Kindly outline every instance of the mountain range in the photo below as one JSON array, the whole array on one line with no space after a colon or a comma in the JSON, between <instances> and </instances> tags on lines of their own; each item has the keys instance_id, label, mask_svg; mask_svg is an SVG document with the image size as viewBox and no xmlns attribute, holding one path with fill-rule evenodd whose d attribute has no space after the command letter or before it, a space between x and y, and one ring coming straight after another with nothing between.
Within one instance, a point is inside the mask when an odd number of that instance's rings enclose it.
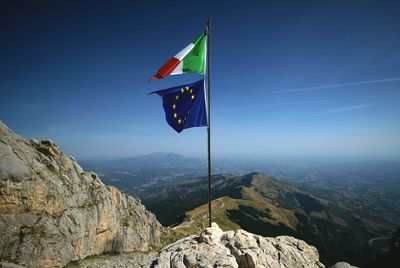
<instances>
[{"instance_id":1,"label":"mountain range","mask_svg":"<svg viewBox=\"0 0 400 268\"><path fill-rule=\"evenodd\" d=\"M231 174L237 176L254 172L264 173L278 180L309 192L319 197L352 209L363 218L389 228L391 232L379 234L382 236L391 236L398 228L398 218L400 218L400 195L397 194L400 190L400 161L394 160L378 160L344 159L321 157L296 157L288 158L278 157L273 159L261 158L244 159L234 158L216 158L212 160L212 174ZM90 160L80 161L85 169L92 170L101 176L105 183L116 187L125 192L145 198L141 192L151 192L152 188L158 188L164 185L173 184L181 180L185 180L206 175L207 166L206 159L182 156L172 153L154 153L152 154L106 161Z\"/></svg>"},{"instance_id":2,"label":"mountain range","mask_svg":"<svg viewBox=\"0 0 400 268\"><path fill-rule=\"evenodd\" d=\"M368 257L387 251L387 242L399 226L400 209L398 205L400 201L399 191L400 163L394 160L367 160L320 158L297 158L288 159L283 158L271 159L227 159L217 158L213 160L213 172L220 172L220 176L215 174L212 192L213 198L223 198L217 201L224 207L217 222L224 230L240 228L264 235L267 225L274 224L268 228L268 235L288 234L300 237L320 247L321 258L328 263L344 259L356 264L363 264ZM148 209L154 213L163 225L170 226L183 225L176 228L186 235L198 232L206 223L205 203L207 202L207 178L203 176L207 167L205 159L185 157L171 153L155 153L131 158L112 160L112 164L105 162L92 161L89 168L85 160L84 167L96 170L104 179L106 183L116 186L126 192L139 196ZM249 201L251 194L247 196L241 193L250 191L245 179L237 179L248 175L255 170L262 171L269 179L280 183L282 193L293 192L302 194L292 194L296 206L286 210L300 211L289 218L295 223L283 220L274 222L254 217L249 210L254 208L258 210L261 204L260 199ZM326 206L320 211L308 211L301 207L299 201L316 203L301 195L308 195L326 204L335 205L328 214ZM267 201L285 208L279 195L270 197ZM235 182L219 184L220 179ZM347 234L354 235L354 239L347 241ZM284 214L285 210L281 210L274 215ZM192 224L184 225L187 218ZM322 230L314 232L315 226ZM216 206L215 212L222 211ZM242 221L250 215L250 220ZM343 221L350 226L343 225ZM243 187L248 188L242 192Z\"/></svg>"}]
</instances>

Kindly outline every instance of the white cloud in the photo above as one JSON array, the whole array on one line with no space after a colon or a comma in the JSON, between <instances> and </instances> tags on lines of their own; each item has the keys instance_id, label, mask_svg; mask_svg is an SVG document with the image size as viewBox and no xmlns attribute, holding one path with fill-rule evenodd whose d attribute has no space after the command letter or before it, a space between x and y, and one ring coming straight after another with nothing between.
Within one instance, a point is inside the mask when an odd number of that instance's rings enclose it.
<instances>
[{"instance_id":1,"label":"white cloud","mask_svg":"<svg viewBox=\"0 0 400 268\"><path fill-rule=\"evenodd\" d=\"M400 81L400 77L393 77L395 78L390 78L374 80L360 81L356 82L342 83L326 85L310 87L296 88L287 89L279 90L275 90L267 92L269 94L274 94L285 93L294 92L309 91L323 89L329 88L344 87L361 85L374 84L391 82L395 82Z\"/></svg>"},{"instance_id":2,"label":"white cloud","mask_svg":"<svg viewBox=\"0 0 400 268\"><path fill-rule=\"evenodd\" d=\"M352 106L342 107L325 112L318 114L311 115L311 117L318 116L322 116L335 114L339 113L348 112L356 110L365 109L370 107L376 105L376 103L368 103L370 104L366 104L356 105Z\"/></svg>"}]
</instances>

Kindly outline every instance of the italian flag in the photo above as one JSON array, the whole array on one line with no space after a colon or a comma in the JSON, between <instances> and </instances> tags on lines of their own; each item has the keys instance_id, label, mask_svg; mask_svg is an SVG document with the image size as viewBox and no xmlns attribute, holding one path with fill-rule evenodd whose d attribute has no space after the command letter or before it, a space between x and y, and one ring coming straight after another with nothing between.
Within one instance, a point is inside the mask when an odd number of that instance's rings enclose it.
<instances>
[{"instance_id":1,"label":"italian flag","mask_svg":"<svg viewBox=\"0 0 400 268\"><path fill-rule=\"evenodd\" d=\"M204 74L205 68L206 49L207 37L206 33L204 33L181 51L164 64L151 79L152 80L160 79L164 78L169 75L174 75L192 72Z\"/></svg>"}]
</instances>

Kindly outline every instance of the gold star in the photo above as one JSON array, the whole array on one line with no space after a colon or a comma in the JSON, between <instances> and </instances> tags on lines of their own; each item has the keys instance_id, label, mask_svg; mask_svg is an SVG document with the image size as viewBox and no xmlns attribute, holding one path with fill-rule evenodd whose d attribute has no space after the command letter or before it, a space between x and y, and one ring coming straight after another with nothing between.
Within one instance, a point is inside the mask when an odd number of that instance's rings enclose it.
<instances>
[{"instance_id":1,"label":"gold star","mask_svg":"<svg viewBox=\"0 0 400 268\"><path fill-rule=\"evenodd\" d=\"M186 85L186 91L190 90L189 89L188 85L187 87Z\"/></svg>"},{"instance_id":2,"label":"gold star","mask_svg":"<svg viewBox=\"0 0 400 268\"><path fill-rule=\"evenodd\" d=\"M175 113L173 114L174 118L177 118L177 113Z\"/></svg>"},{"instance_id":3,"label":"gold star","mask_svg":"<svg viewBox=\"0 0 400 268\"><path fill-rule=\"evenodd\" d=\"M182 95L183 94L185 90L182 88L181 91Z\"/></svg>"},{"instance_id":4,"label":"gold star","mask_svg":"<svg viewBox=\"0 0 400 268\"><path fill-rule=\"evenodd\" d=\"M193 93L193 89L190 89L190 93Z\"/></svg>"},{"instance_id":5,"label":"gold star","mask_svg":"<svg viewBox=\"0 0 400 268\"><path fill-rule=\"evenodd\" d=\"M195 95L192 95L191 98L193 101L195 97Z\"/></svg>"},{"instance_id":6,"label":"gold star","mask_svg":"<svg viewBox=\"0 0 400 268\"><path fill-rule=\"evenodd\" d=\"M180 99L179 98L179 95L176 95L176 100Z\"/></svg>"},{"instance_id":7,"label":"gold star","mask_svg":"<svg viewBox=\"0 0 400 268\"><path fill-rule=\"evenodd\" d=\"M190 110L187 110L187 114L191 113L190 112Z\"/></svg>"},{"instance_id":8,"label":"gold star","mask_svg":"<svg viewBox=\"0 0 400 268\"><path fill-rule=\"evenodd\" d=\"M172 109L176 109L176 104L173 104L172 107Z\"/></svg>"},{"instance_id":9,"label":"gold star","mask_svg":"<svg viewBox=\"0 0 400 268\"><path fill-rule=\"evenodd\" d=\"M181 124L182 120L180 119L178 119L178 124Z\"/></svg>"}]
</instances>

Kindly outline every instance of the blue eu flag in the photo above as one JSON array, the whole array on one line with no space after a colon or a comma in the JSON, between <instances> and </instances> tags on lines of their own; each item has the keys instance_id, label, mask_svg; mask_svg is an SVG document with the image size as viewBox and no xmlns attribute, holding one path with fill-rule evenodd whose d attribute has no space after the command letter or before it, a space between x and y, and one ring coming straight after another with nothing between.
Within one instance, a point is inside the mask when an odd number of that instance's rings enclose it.
<instances>
[{"instance_id":1,"label":"blue eu flag","mask_svg":"<svg viewBox=\"0 0 400 268\"><path fill-rule=\"evenodd\" d=\"M163 98L163 105L167 122L171 127L179 133L184 129L195 127L207 126L207 118L205 101L204 90L204 80L202 80L189 84L152 92L151 94L156 93Z\"/></svg>"}]
</instances>

